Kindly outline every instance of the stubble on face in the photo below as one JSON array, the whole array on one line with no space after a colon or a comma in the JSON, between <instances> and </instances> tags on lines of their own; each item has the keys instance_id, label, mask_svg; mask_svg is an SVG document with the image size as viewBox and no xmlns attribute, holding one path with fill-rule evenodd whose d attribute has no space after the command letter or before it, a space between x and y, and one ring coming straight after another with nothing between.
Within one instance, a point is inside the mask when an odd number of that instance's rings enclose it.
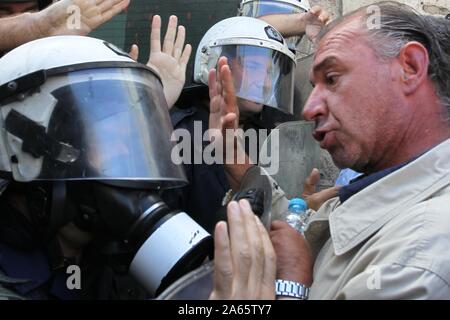
<instances>
[{"instance_id":1,"label":"stubble on face","mask_svg":"<svg viewBox=\"0 0 450 320\"><path fill-rule=\"evenodd\" d=\"M324 111L315 118L316 128L320 134L316 134L322 146L330 152L336 165L342 168L351 168L358 171L367 172L373 171L386 153L386 149L396 138L396 124L400 123L398 117L395 113L396 97L390 86L392 86L389 65L378 57L368 43L365 34L358 19L353 19L348 22L338 26L321 40L314 62L311 78L317 87L316 97L311 98L311 103L324 104Z\"/></svg>"}]
</instances>

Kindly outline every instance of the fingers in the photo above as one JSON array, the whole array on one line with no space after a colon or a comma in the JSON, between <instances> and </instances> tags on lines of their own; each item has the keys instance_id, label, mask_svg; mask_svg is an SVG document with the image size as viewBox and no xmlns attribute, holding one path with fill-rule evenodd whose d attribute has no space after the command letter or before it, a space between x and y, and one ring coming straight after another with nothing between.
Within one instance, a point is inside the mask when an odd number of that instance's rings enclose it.
<instances>
[{"instance_id":1,"label":"fingers","mask_svg":"<svg viewBox=\"0 0 450 320\"><path fill-rule=\"evenodd\" d=\"M192 50L192 46L188 44L189 45L184 46L186 34L185 26L178 26L178 32L177 29L178 18L172 14L169 19L166 35L165 34L162 50L165 53L172 56L184 66L187 66ZM161 52L161 18L159 15L155 15L152 20L151 37L151 53Z\"/></svg>"},{"instance_id":2,"label":"fingers","mask_svg":"<svg viewBox=\"0 0 450 320\"><path fill-rule=\"evenodd\" d=\"M161 30L161 17L158 15L153 16L153 17L151 29L151 53L156 53L161 51L161 42L160 38Z\"/></svg>"},{"instance_id":3,"label":"fingers","mask_svg":"<svg viewBox=\"0 0 450 320\"><path fill-rule=\"evenodd\" d=\"M231 247L231 256L232 258L236 284L242 284L247 286L252 260L251 248L249 244L245 227L245 217L241 213L241 209L239 203L232 201L228 206L228 213L229 231Z\"/></svg>"},{"instance_id":4,"label":"fingers","mask_svg":"<svg viewBox=\"0 0 450 320\"><path fill-rule=\"evenodd\" d=\"M262 238L264 253L264 268L261 285L262 299L274 299L275 286L276 268L276 254L268 233L261 221L257 216L254 216L256 220L258 228Z\"/></svg>"},{"instance_id":5,"label":"fingers","mask_svg":"<svg viewBox=\"0 0 450 320\"><path fill-rule=\"evenodd\" d=\"M221 222L216 225L215 234L215 252L214 289L210 297L212 299L274 299L274 286L276 270L276 262L275 251L271 243L270 237L262 224L252 211L247 199L239 202L230 202L227 209L228 219L228 231L226 223Z\"/></svg>"},{"instance_id":6,"label":"fingers","mask_svg":"<svg viewBox=\"0 0 450 320\"><path fill-rule=\"evenodd\" d=\"M239 113L236 98L235 91L230 69L227 63L227 57L222 57L218 60L217 67L218 72L214 74L210 71L208 80L210 97L211 101L210 106L210 112L220 112L222 116L221 120L221 125L222 129L237 129ZM213 97L216 97L213 102Z\"/></svg>"},{"instance_id":7,"label":"fingers","mask_svg":"<svg viewBox=\"0 0 450 320\"><path fill-rule=\"evenodd\" d=\"M314 15L316 15L321 14L319 13L323 10L322 9L320 6L316 5L312 7L309 12Z\"/></svg>"},{"instance_id":8,"label":"fingers","mask_svg":"<svg viewBox=\"0 0 450 320\"><path fill-rule=\"evenodd\" d=\"M126 8L129 4L130 0L99 0L101 1L97 1L95 5L96 6L98 7L98 11L103 14L103 13L107 12L113 8L114 7L118 5L122 7L122 9Z\"/></svg>"},{"instance_id":9,"label":"fingers","mask_svg":"<svg viewBox=\"0 0 450 320\"><path fill-rule=\"evenodd\" d=\"M339 192L339 189L343 186L335 186L321 191L316 194L320 197L319 198L323 200L322 203L334 197L338 196Z\"/></svg>"},{"instance_id":10,"label":"fingers","mask_svg":"<svg viewBox=\"0 0 450 320\"><path fill-rule=\"evenodd\" d=\"M208 77L208 84L210 101L209 104L210 111L209 122L209 129L214 129L209 131L210 135L210 141L212 142L217 140L217 142L222 140L222 129L220 126L220 115L222 99L221 98L217 91L216 69L210 69ZM220 134L216 131L219 130Z\"/></svg>"},{"instance_id":11,"label":"fingers","mask_svg":"<svg viewBox=\"0 0 450 320\"><path fill-rule=\"evenodd\" d=\"M219 69L218 80L219 85L218 91L221 92L225 102L225 110L223 110L225 114L232 113L238 114L238 110L235 91L233 80L230 68L227 61L227 57L221 57L218 62L218 71Z\"/></svg>"},{"instance_id":12,"label":"fingers","mask_svg":"<svg viewBox=\"0 0 450 320\"><path fill-rule=\"evenodd\" d=\"M312 277L313 259L307 242L303 236L285 222L275 221L272 225L272 229L270 232L270 238L276 253L277 277L288 280L300 282L308 286L312 283Z\"/></svg>"},{"instance_id":13,"label":"fingers","mask_svg":"<svg viewBox=\"0 0 450 320\"><path fill-rule=\"evenodd\" d=\"M304 187L302 195L302 198L306 198L306 197L315 193L316 191L316 186L320 180L320 173L318 169L314 168L311 172L309 176L307 178L304 183Z\"/></svg>"},{"instance_id":14,"label":"fingers","mask_svg":"<svg viewBox=\"0 0 450 320\"><path fill-rule=\"evenodd\" d=\"M274 294L274 285L276 270L276 264L275 253L268 234L258 217L253 212L248 201L243 199L239 203L240 210L243 217L245 230L247 235L248 243L250 247L251 257L251 263L248 276L248 284L240 284L247 287L248 294L245 298L259 299L266 298L273 298ZM245 288L240 288L238 283L237 289L237 293L239 289L245 290Z\"/></svg>"},{"instance_id":15,"label":"fingers","mask_svg":"<svg viewBox=\"0 0 450 320\"><path fill-rule=\"evenodd\" d=\"M222 97L223 95L223 85L222 81L223 75L222 67L226 65L227 65L227 58L225 57L220 57L217 63L217 81L216 79L217 87L217 91Z\"/></svg>"},{"instance_id":16,"label":"fingers","mask_svg":"<svg viewBox=\"0 0 450 320\"><path fill-rule=\"evenodd\" d=\"M237 107L235 91L232 77L230 67L226 64L221 67L220 72L221 81L223 93L224 98L226 106L226 113L236 113L237 111Z\"/></svg>"},{"instance_id":17,"label":"fingers","mask_svg":"<svg viewBox=\"0 0 450 320\"><path fill-rule=\"evenodd\" d=\"M244 225L247 236L248 242L251 249L252 258L252 262L250 267L249 274L250 281L246 284L250 293L257 294L260 290L260 281L263 277L264 271L264 262L265 258L264 255L265 254L263 244L262 236L255 219L258 219L253 212L248 201L246 200L240 200L239 203L240 209L245 221Z\"/></svg>"},{"instance_id":18,"label":"fingers","mask_svg":"<svg viewBox=\"0 0 450 320\"><path fill-rule=\"evenodd\" d=\"M177 27L178 19L176 16L172 15L169 19L166 35L165 34L163 45L163 52L167 53L171 55L172 55L174 47L174 44L176 32Z\"/></svg>"},{"instance_id":19,"label":"fingers","mask_svg":"<svg viewBox=\"0 0 450 320\"><path fill-rule=\"evenodd\" d=\"M325 25L326 24L329 22L331 17L330 14L321 7L317 5L311 8L310 13L316 16L317 20Z\"/></svg>"},{"instance_id":20,"label":"fingers","mask_svg":"<svg viewBox=\"0 0 450 320\"><path fill-rule=\"evenodd\" d=\"M216 69L211 69L209 72L208 76L208 80L209 96L211 100L218 95L217 86L216 73Z\"/></svg>"},{"instance_id":21,"label":"fingers","mask_svg":"<svg viewBox=\"0 0 450 320\"><path fill-rule=\"evenodd\" d=\"M319 19L319 21L325 25L329 23L331 19L331 17L329 13L325 11L323 11L320 15L318 19Z\"/></svg>"},{"instance_id":22,"label":"fingers","mask_svg":"<svg viewBox=\"0 0 450 320\"><path fill-rule=\"evenodd\" d=\"M217 67L217 73L215 69L210 70L208 77L208 81L210 101L210 114L221 112L216 115L221 117L217 119L215 123L220 125L220 130L229 129L237 129L239 114L231 71L227 63L227 57L222 57L218 60Z\"/></svg>"},{"instance_id":23,"label":"fingers","mask_svg":"<svg viewBox=\"0 0 450 320\"><path fill-rule=\"evenodd\" d=\"M98 5L98 9L102 16L100 23L101 24L102 24L107 21L108 21L128 7L130 0L108 0L104 1Z\"/></svg>"},{"instance_id":24,"label":"fingers","mask_svg":"<svg viewBox=\"0 0 450 320\"><path fill-rule=\"evenodd\" d=\"M133 60L137 61L138 59L139 53L139 49L137 45L135 44L133 44L130 50L129 55Z\"/></svg>"},{"instance_id":25,"label":"fingers","mask_svg":"<svg viewBox=\"0 0 450 320\"><path fill-rule=\"evenodd\" d=\"M338 196L340 187L342 186L338 186L330 188L329 188L313 194L307 197L306 196L306 200L308 207L316 211L321 207L323 203L334 197Z\"/></svg>"},{"instance_id":26,"label":"fingers","mask_svg":"<svg viewBox=\"0 0 450 320\"><path fill-rule=\"evenodd\" d=\"M287 222L280 220L276 220L271 223L271 232L274 231L281 230L287 228L292 228Z\"/></svg>"},{"instance_id":27,"label":"fingers","mask_svg":"<svg viewBox=\"0 0 450 320\"><path fill-rule=\"evenodd\" d=\"M184 44L185 40L185 29L183 26L179 26L173 50L173 54L172 54L175 59L179 60L180 56L181 57Z\"/></svg>"},{"instance_id":28,"label":"fingers","mask_svg":"<svg viewBox=\"0 0 450 320\"><path fill-rule=\"evenodd\" d=\"M236 274L234 286L235 297L239 299L253 299L270 298L274 296L274 292L273 288L275 279L276 268L276 264L275 254L268 234L259 219L253 212L247 200L240 200L236 205L234 212L230 212L229 218L231 244L233 264L233 269ZM238 213L239 217L233 214ZM246 295L242 295L245 291Z\"/></svg>"},{"instance_id":29,"label":"fingers","mask_svg":"<svg viewBox=\"0 0 450 320\"><path fill-rule=\"evenodd\" d=\"M237 117L238 116L234 113L229 113L222 117L222 127L225 129L237 129L236 121Z\"/></svg>"},{"instance_id":30,"label":"fingers","mask_svg":"<svg viewBox=\"0 0 450 320\"><path fill-rule=\"evenodd\" d=\"M233 269L230 248L230 241L228 235L228 230L227 225L224 221L217 223L215 230L214 241L215 247L214 270L214 282L215 294L211 297L215 299L220 299L231 295L232 289L233 273Z\"/></svg>"},{"instance_id":31,"label":"fingers","mask_svg":"<svg viewBox=\"0 0 450 320\"><path fill-rule=\"evenodd\" d=\"M184 50L180 59L180 63L185 67L187 66L192 50L192 46L189 44L187 44L184 49Z\"/></svg>"},{"instance_id":32,"label":"fingers","mask_svg":"<svg viewBox=\"0 0 450 320\"><path fill-rule=\"evenodd\" d=\"M308 180L310 184L315 185L317 185L319 183L320 179L320 173L318 169L317 168L313 168L313 170L312 170Z\"/></svg>"}]
</instances>

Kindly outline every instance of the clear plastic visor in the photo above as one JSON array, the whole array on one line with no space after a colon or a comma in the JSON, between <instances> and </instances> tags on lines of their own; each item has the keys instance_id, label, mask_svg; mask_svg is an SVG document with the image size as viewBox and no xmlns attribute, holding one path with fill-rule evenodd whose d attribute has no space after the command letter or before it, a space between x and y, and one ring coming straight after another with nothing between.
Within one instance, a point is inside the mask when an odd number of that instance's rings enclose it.
<instances>
[{"instance_id":1,"label":"clear plastic visor","mask_svg":"<svg viewBox=\"0 0 450 320\"><path fill-rule=\"evenodd\" d=\"M302 13L306 12L306 10L288 3L278 1L268 0L261 1L253 1L243 4L241 8L240 15L244 16L257 18L262 16L276 14L293 14ZM284 39L286 42L289 48L297 53L300 51L300 43L303 37L299 36L295 36Z\"/></svg>"},{"instance_id":2,"label":"clear plastic visor","mask_svg":"<svg viewBox=\"0 0 450 320\"><path fill-rule=\"evenodd\" d=\"M170 160L173 143L171 139L172 128L161 84L158 78L149 70L137 68L106 68L71 72L48 80L52 99L56 101L48 121L44 139L48 145L42 146L41 157L35 160L41 162L40 174L32 180L102 180L121 185L155 186L165 188L184 185L186 181L183 168ZM22 135L21 139L33 142L33 137ZM47 83L41 88L41 92L45 90ZM57 87L55 83L62 83Z\"/></svg>"},{"instance_id":3,"label":"clear plastic visor","mask_svg":"<svg viewBox=\"0 0 450 320\"><path fill-rule=\"evenodd\" d=\"M226 45L212 48L213 54L218 57L223 56L227 57L231 71L237 96L247 101L240 101L239 106L241 111L256 112L261 111L263 104L278 109L286 113L292 114L293 108L294 61L286 55L278 51L262 47L247 45ZM213 69L217 65L213 65L208 67ZM213 59L214 62L218 61Z\"/></svg>"}]
</instances>

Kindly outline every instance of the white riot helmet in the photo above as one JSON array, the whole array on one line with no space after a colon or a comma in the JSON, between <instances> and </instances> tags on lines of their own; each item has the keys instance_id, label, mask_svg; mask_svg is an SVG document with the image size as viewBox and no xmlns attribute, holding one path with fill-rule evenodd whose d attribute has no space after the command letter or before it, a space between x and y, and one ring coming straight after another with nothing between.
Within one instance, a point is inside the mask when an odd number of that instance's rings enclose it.
<instances>
[{"instance_id":1,"label":"white riot helmet","mask_svg":"<svg viewBox=\"0 0 450 320\"><path fill-rule=\"evenodd\" d=\"M293 95L295 56L288 48L284 39L274 27L261 20L248 17L234 17L220 21L209 29L201 40L196 53L194 69L194 81L208 85L208 76L209 70L216 67L218 59L222 56L227 57L230 67L236 91L238 97L247 101L276 108L292 115L293 103Z\"/></svg>"},{"instance_id":2,"label":"white riot helmet","mask_svg":"<svg viewBox=\"0 0 450 320\"><path fill-rule=\"evenodd\" d=\"M135 62L125 53L107 42L93 38L76 36L58 36L33 41L11 51L0 60L0 173L10 179L26 183L32 191L26 194L36 195L37 202L47 204L30 206L29 215L35 217L30 221L39 221L38 226L45 225L46 234L52 235L70 221L82 230L98 234L116 244L107 250L111 254L127 255L124 263L136 279L153 295L162 290L179 277L197 267L212 253L213 238L186 213L172 210L159 196L160 189L185 185L186 179L182 166L171 161L172 146L171 139L172 128L161 82L157 73L146 66Z\"/></svg>"},{"instance_id":3,"label":"white riot helmet","mask_svg":"<svg viewBox=\"0 0 450 320\"><path fill-rule=\"evenodd\" d=\"M125 53L111 44L99 39L77 36L55 36L30 42L11 51L0 60L0 172L12 174L12 178L17 181L48 180L123 180L148 183L156 183L160 186L185 184L185 177L181 168L170 161L171 147L170 141L171 129L161 82L157 73L146 66L135 62ZM155 161L155 154L162 158Z\"/></svg>"},{"instance_id":4,"label":"white riot helmet","mask_svg":"<svg viewBox=\"0 0 450 320\"><path fill-rule=\"evenodd\" d=\"M239 7L238 15L258 18L259 17L272 14L291 14L302 13L306 12L310 10L310 5L309 0L242 0ZM286 39L289 48L299 56L300 52L300 43L303 37L299 36L294 36Z\"/></svg>"}]
</instances>

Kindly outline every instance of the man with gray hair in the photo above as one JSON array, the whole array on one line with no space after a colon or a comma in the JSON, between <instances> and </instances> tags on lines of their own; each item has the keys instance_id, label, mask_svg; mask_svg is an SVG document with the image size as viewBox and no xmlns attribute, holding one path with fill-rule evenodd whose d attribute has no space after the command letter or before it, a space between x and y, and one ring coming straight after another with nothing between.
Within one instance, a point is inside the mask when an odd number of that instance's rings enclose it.
<instances>
[{"instance_id":1,"label":"man with gray hair","mask_svg":"<svg viewBox=\"0 0 450 320\"><path fill-rule=\"evenodd\" d=\"M421 16L408 7L390 2L383 2L374 7L364 7L333 22L319 35L311 76L314 88L303 110L304 117L315 122L314 136L323 148L328 150L339 167L347 167L363 173L358 179L340 190L339 196L326 202L312 217L304 238L284 222L274 222L270 234L271 244L267 242L267 233L250 218L247 204L230 203L228 225L221 222L216 226L215 285L211 298L273 298L277 296L318 299L450 299L450 208L450 98L450 28L448 19ZM228 66L220 69L222 105L232 104L232 89L227 84Z\"/></svg>"}]
</instances>

